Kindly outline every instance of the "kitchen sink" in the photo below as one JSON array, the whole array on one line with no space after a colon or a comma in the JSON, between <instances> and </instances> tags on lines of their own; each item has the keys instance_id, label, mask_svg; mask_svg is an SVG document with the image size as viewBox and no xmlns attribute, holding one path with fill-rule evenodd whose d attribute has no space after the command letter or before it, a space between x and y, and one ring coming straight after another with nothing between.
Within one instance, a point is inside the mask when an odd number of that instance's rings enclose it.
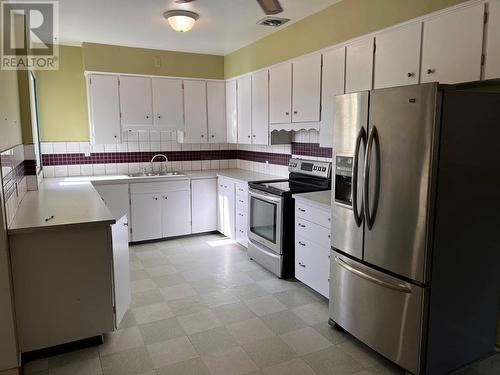
<instances>
[{"instance_id":1,"label":"kitchen sink","mask_svg":"<svg viewBox=\"0 0 500 375\"><path fill-rule=\"evenodd\" d=\"M143 172L128 174L128 176L133 178L156 177L166 177L181 176L185 176L185 174L181 172L175 171L173 172L147 172L145 173Z\"/></svg>"}]
</instances>

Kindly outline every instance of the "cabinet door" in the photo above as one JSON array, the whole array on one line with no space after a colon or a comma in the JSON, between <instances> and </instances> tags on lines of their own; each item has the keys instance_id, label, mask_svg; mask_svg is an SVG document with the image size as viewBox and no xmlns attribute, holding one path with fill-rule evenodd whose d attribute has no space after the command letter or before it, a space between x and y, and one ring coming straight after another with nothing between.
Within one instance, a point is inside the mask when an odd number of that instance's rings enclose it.
<instances>
[{"instance_id":1,"label":"cabinet door","mask_svg":"<svg viewBox=\"0 0 500 375\"><path fill-rule=\"evenodd\" d=\"M182 129L183 121L183 95L182 80L157 78L153 78L152 81L153 105L154 115L154 126L160 128L175 130Z\"/></svg>"},{"instance_id":2,"label":"cabinet door","mask_svg":"<svg viewBox=\"0 0 500 375\"><path fill-rule=\"evenodd\" d=\"M145 77L120 76L120 95L121 123L125 126L152 126L153 122L152 115L152 95L151 78Z\"/></svg>"},{"instance_id":3,"label":"cabinet door","mask_svg":"<svg viewBox=\"0 0 500 375\"><path fill-rule=\"evenodd\" d=\"M95 184L94 187L97 191L108 208L116 220L120 219L121 217L125 215L129 217L129 184L102 184L104 185Z\"/></svg>"},{"instance_id":4,"label":"cabinet door","mask_svg":"<svg viewBox=\"0 0 500 375\"><path fill-rule=\"evenodd\" d=\"M225 186L225 200L224 225L225 233L229 238L235 239L235 214L236 210L235 203L235 184L231 182L226 182L224 186Z\"/></svg>"},{"instance_id":5,"label":"cabinet door","mask_svg":"<svg viewBox=\"0 0 500 375\"><path fill-rule=\"evenodd\" d=\"M238 144L251 144L252 106L252 95L251 76L246 76L241 78L237 82L237 104L238 112L237 116L238 120Z\"/></svg>"},{"instance_id":6,"label":"cabinet door","mask_svg":"<svg viewBox=\"0 0 500 375\"><path fill-rule=\"evenodd\" d=\"M370 38L347 46L346 49L346 72L345 83L346 93L369 90L372 89L373 69L374 47L374 38Z\"/></svg>"},{"instance_id":7,"label":"cabinet door","mask_svg":"<svg viewBox=\"0 0 500 375\"><path fill-rule=\"evenodd\" d=\"M269 81L268 74L268 70L262 71L252 75L252 143L254 144L269 145L269 104L268 85Z\"/></svg>"},{"instance_id":8,"label":"cabinet door","mask_svg":"<svg viewBox=\"0 0 500 375\"><path fill-rule=\"evenodd\" d=\"M376 38L375 69L374 78L374 89L381 88L417 84L419 79L422 25L421 23L413 23L396 29L380 34Z\"/></svg>"},{"instance_id":9,"label":"cabinet door","mask_svg":"<svg viewBox=\"0 0 500 375\"><path fill-rule=\"evenodd\" d=\"M225 94L225 82L207 82L207 112L209 140L210 143L226 143L226 120L225 101L226 103Z\"/></svg>"},{"instance_id":10,"label":"cabinet door","mask_svg":"<svg viewBox=\"0 0 500 375\"><path fill-rule=\"evenodd\" d=\"M292 79L292 65L289 63L285 63L269 70L269 101L270 123L291 123Z\"/></svg>"},{"instance_id":11,"label":"cabinet door","mask_svg":"<svg viewBox=\"0 0 500 375\"><path fill-rule=\"evenodd\" d=\"M213 178L214 179L209 179L191 180L191 200L192 206L191 210L192 222L192 233L199 233L217 230L217 193L217 179Z\"/></svg>"},{"instance_id":12,"label":"cabinet door","mask_svg":"<svg viewBox=\"0 0 500 375\"><path fill-rule=\"evenodd\" d=\"M200 143L207 142L207 113L206 90L206 82L202 81L184 81L184 97L185 119L185 136L184 141L187 143Z\"/></svg>"},{"instance_id":13,"label":"cabinet door","mask_svg":"<svg viewBox=\"0 0 500 375\"><path fill-rule=\"evenodd\" d=\"M224 199L225 194L224 185L224 179L218 177L217 182L217 229L220 233L224 234L224 212L225 210L224 205L225 197Z\"/></svg>"},{"instance_id":14,"label":"cabinet door","mask_svg":"<svg viewBox=\"0 0 500 375\"><path fill-rule=\"evenodd\" d=\"M500 78L500 1L493 1L489 3L489 13L487 27L486 50L485 73L485 79ZM500 341L498 343L500 346ZM500 329L499 334L500 336Z\"/></svg>"},{"instance_id":15,"label":"cabinet door","mask_svg":"<svg viewBox=\"0 0 500 375\"><path fill-rule=\"evenodd\" d=\"M481 66L483 35L484 4L477 4L424 22L421 82L427 82L454 83L478 80L481 78Z\"/></svg>"},{"instance_id":16,"label":"cabinet door","mask_svg":"<svg viewBox=\"0 0 500 375\"><path fill-rule=\"evenodd\" d=\"M116 224L112 225L113 259L114 290L115 306L115 326L118 327L130 305L131 301L130 270L129 248L128 241L128 221L127 216L123 216L121 219L117 220Z\"/></svg>"},{"instance_id":17,"label":"cabinet door","mask_svg":"<svg viewBox=\"0 0 500 375\"><path fill-rule=\"evenodd\" d=\"M98 75L92 74L89 79L89 104L91 124L92 141L96 144L110 144L121 143L120 103L119 96L119 85L118 76L112 75Z\"/></svg>"},{"instance_id":18,"label":"cabinet door","mask_svg":"<svg viewBox=\"0 0 500 375\"><path fill-rule=\"evenodd\" d=\"M160 198L159 194L148 194L131 194L131 202L132 236L133 241L141 241L162 238L162 215Z\"/></svg>"},{"instance_id":19,"label":"cabinet door","mask_svg":"<svg viewBox=\"0 0 500 375\"><path fill-rule=\"evenodd\" d=\"M227 142L235 144L237 143L237 84L236 80L226 82L226 110Z\"/></svg>"},{"instance_id":20,"label":"cabinet door","mask_svg":"<svg viewBox=\"0 0 500 375\"><path fill-rule=\"evenodd\" d=\"M191 234L191 213L190 192L186 190L184 191L175 191L162 194L162 231L163 237L170 237Z\"/></svg>"},{"instance_id":21,"label":"cabinet door","mask_svg":"<svg viewBox=\"0 0 500 375\"><path fill-rule=\"evenodd\" d=\"M292 107L293 111L292 118L292 122L318 122L320 119L320 105L321 83L321 54L317 54L297 60L293 64L293 84Z\"/></svg>"},{"instance_id":22,"label":"cabinet door","mask_svg":"<svg viewBox=\"0 0 500 375\"><path fill-rule=\"evenodd\" d=\"M323 54L322 88L322 104L320 130L319 135L320 145L324 147L333 147L333 99L335 95L344 94L345 74L345 47L329 51Z\"/></svg>"}]
</instances>

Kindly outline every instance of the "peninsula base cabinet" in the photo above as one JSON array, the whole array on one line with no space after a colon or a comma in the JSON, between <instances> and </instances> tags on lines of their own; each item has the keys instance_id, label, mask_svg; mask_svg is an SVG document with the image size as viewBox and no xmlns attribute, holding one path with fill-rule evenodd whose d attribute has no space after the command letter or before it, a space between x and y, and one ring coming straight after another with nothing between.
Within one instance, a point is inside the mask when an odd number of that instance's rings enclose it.
<instances>
[{"instance_id":1,"label":"peninsula base cabinet","mask_svg":"<svg viewBox=\"0 0 500 375\"><path fill-rule=\"evenodd\" d=\"M130 190L132 237L133 242L143 241L177 236L186 235L191 233L191 200L190 183L188 179L164 182L158 182L136 183L130 185Z\"/></svg>"},{"instance_id":2,"label":"peninsula base cabinet","mask_svg":"<svg viewBox=\"0 0 500 375\"><path fill-rule=\"evenodd\" d=\"M191 187L192 233L199 233L215 231L217 230L217 178L205 178L207 179L191 180Z\"/></svg>"},{"instance_id":3,"label":"peninsula base cabinet","mask_svg":"<svg viewBox=\"0 0 500 375\"><path fill-rule=\"evenodd\" d=\"M325 297L329 299L330 259L330 209L310 201L296 198L295 219L295 277L302 282Z\"/></svg>"},{"instance_id":4,"label":"peninsula base cabinet","mask_svg":"<svg viewBox=\"0 0 500 375\"><path fill-rule=\"evenodd\" d=\"M222 177L219 177L217 183L217 206L218 210L217 227L218 231L231 239L235 239L235 183L230 179Z\"/></svg>"},{"instance_id":5,"label":"peninsula base cabinet","mask_svg":"<svg viewBox=\"0 0 500 375\"><path fill-rule=\"evenodd\" d=\"M22 353L50 347L101 335L116 329L130 305L130 284L127 219L124 215L116 224L90 224L74 225L46 230L36 230L16 233L9 235L12 272L19 349Z\"/></svg>"}]
</instances>

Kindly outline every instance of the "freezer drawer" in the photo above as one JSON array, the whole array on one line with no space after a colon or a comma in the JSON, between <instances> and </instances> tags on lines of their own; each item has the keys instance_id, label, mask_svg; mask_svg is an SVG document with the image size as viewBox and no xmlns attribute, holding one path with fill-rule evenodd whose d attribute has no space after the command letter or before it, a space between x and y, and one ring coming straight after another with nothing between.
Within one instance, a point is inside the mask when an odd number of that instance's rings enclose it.
<instances>
[{"instance_id":1,"label":"freezer drawer","mask_svg":"<svg viewBox=\"0 0 500 375\"><path fill-rule=\"evenodd\" d=\"M405 282L363 265L332 251L331 260L332 264L331 281L331 302L330 311L332 320L367 345L413 374L419 374L424 302L427 297L427 290Z\"/></svg>"}]
</instances>

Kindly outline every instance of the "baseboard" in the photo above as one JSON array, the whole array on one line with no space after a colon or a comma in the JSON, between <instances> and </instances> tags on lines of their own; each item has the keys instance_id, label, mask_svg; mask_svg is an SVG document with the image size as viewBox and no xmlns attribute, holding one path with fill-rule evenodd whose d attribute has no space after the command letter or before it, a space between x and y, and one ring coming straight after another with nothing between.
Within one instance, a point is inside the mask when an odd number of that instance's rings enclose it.
<instances>
[{"instance_id":1,"label":"baseboard","mask_svg":"<svg viewBox=\"0 0 500 375\"><path fill-rule=\"evenodd\" d=\"M1 370L0 371L0 375L20 375L21 373L21 372L20 368L13 368L15 369Z\"/></svg>"}]
</instances>

